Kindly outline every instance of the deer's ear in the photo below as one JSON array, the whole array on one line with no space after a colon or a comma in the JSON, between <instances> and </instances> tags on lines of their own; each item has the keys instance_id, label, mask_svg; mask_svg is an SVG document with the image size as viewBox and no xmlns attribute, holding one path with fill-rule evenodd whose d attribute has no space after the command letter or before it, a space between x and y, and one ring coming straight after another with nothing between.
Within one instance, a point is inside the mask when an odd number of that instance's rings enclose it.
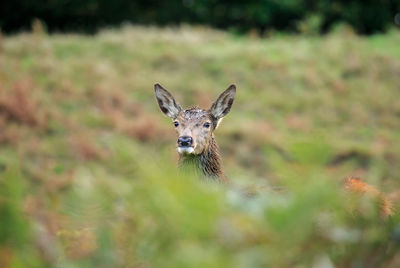
<instances>
[{"instance_id":1,"label":"deer's ear","mask_svg":"<svg viewBox=\"0 0 400 268\"><path fill-rule=\"evenodd\" d=\"M155 94L160 108L163 113L173 119L175 119L178 115L181 110L181 109L180 105L176 102L173 96L165 89L159 84L158 83L154 85L155 90Z\"/></svg>"},{"instance_id":2,"label":"deer's ear","mask_svg":"<svg viewBox=\"0 0 400 268\"><path fill-rule=\"evenodd\" d=\"M212 105L209 111L214 120L218 123L219 120L229 113L230 110L233 103L236 92L236 87L235 85L231 85L224 91ZM217 126L217 124L214 125Z\"/></svg>"}]
</instances>

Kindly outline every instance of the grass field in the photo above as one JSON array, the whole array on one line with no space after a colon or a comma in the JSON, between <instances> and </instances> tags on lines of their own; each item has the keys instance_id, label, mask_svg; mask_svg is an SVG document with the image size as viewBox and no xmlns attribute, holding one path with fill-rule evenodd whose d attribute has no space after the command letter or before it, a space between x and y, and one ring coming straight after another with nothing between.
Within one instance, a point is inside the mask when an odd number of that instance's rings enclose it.
<instances>
[{"instance_id":1,"label":"grass field","mask_svg":"<svg viewBox=\"0 0 400 268\"><path fill-rule=\"evenodd\" d=\"M387 193L398 210L400 198L400 32L361 38L345 28L322 37L277 34L266 38L233 35L205 28L187 27L164 29L127 26L117 30L105 30L94 36L72 35L48 35L37 26L34 33L0 37L0 267L400 267L400 218L398 214L386 220L379 219L376 199L351 195L342 190L344 176L357 176ZM215 133L222 152L225 171L235 186L229 187L199 181L188 174L177 173L176 165L175 134L171 120L162 115L155 100L153 86L156 81L171 91L183 106L197 105L207 109L216 97L233 82L238 90L233 108ZM253 197L244 197L236 189L243 187L259 193Z\"/></svg>"}]
</instances>

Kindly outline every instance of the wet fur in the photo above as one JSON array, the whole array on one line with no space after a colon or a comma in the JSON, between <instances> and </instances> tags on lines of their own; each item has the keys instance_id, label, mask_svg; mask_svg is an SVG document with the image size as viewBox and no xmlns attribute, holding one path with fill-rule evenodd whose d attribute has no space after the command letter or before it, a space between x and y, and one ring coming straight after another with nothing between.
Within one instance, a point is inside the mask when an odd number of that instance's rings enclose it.
<instances>
[{"instance_id":1,"label":"wet fur","mask_svg":"<svg viewBox=\"0 0 400 268\"><path fill-rule=\"evenodd\" d=\"M197 155L191 154L184 155L180 155L179 160L179 167L184 170L193 170L202 172L198 175L204 176L211 179L220 180L224 182L229 182L225 175L222 169L221 158L219 151L219 148L213 135L209 144L202 154Z\"/></svg>"}]
</instances>

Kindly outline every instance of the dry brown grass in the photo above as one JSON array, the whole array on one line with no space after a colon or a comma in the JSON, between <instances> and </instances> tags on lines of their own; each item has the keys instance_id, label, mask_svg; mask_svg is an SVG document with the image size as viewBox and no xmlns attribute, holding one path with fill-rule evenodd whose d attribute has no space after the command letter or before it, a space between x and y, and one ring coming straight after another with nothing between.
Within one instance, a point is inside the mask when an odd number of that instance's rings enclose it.
<instances>
[{"instance_id":1,"label":"dry brown grass","mask_svg":"<svg viewBox=\"0 0 400 268\"><path fill-rule=\"evenodd\" d=\"M140 103L135 102L130 99L121 91L111 91L100 88L96 88L90 93L90 97L92 97L96 106L101 110L103 114L111 123L114 129L120 132L136 139L142 142L165 142L167 139L172 137L173 132L162 126L156 117L145 111Z\"/></svg>"},{"instance_id":2,"label":"dry brown grass","mask_svg":"<svg viewBox=\"0 0 400 268\"><path fill-rule=\"evenodd\" d=\"M102 149L95 145L92 139L85 135L86 136L80 135L82 136L75 135L72 137L70 142L75 153L78 158L84 161L93 160L100 160L105 158L107 153Z\"/></svg>"},{"instance_id":3,"label":"dry brown grass","mask_svg":"<svg viewBox=\"0 0 400 268\"><path fill-rule=\"evenodd\" d=\"M0 115L8 121L27 125L33 127L44 128L46 123L45 116L42 110L40 110L33 93L35 87L31 79L22 79L13 84L11 88L5 89L4 86L0 86Z\"/></svg>"},{"instance_id":4,"label":"dry brown grass","mask_svg":"<svg viewBox=\"0 0 400 268\"><path fill-rule=\"evenodd\" d=\"M20 134L17 126L9 124L8 124L6 119L4 116L0 116L0 144L10 144L15 146L18 142L20 138Z\"/></svg>"}]
</instances>

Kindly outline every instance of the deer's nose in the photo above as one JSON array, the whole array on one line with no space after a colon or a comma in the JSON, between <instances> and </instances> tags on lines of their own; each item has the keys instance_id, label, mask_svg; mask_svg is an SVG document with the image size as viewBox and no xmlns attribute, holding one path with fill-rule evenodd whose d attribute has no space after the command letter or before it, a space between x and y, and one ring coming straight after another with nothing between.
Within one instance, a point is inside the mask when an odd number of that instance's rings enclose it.
<instances>
[{"instance_id":1,"label":"deer's nose","mask_svg":"<svg viewBox=\"0 0 400 268\"><path fill-rule=\"evenodd\" d=\"M178 146L183 147L187 147L192 146L193 141L192 137L188 136L180 136L178 139Z\"/></svg>"}]
</instances>

